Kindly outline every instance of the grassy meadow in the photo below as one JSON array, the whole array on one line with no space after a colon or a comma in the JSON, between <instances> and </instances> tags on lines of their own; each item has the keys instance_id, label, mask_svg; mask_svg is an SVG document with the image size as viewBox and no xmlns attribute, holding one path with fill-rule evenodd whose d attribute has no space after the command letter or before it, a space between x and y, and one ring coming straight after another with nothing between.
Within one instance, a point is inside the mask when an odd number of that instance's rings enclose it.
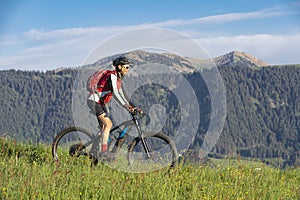
<instances>
[{"instance_id":1,"label":"grassy meadow","mask_svg":"<svg viewBox=\"0 0 300 200\"><path fill-rule=\"evenodd\" d=\"M160 171L138 174L121 172L100 164L92 168L90 166L90 159L80 164L76 163L69 165L64 165L56 166L51 157L51 146L22 144L0 137L0 199L6 200L13 199L70 199L74 200L79 199L170 199L262 199L300 199L300 169L290 169L282 170L270 167L261 163L252 163L243 161L223 160L213 160L217 167L202 166L180 165L170 172Z\"/></svg>"}]
</instances>

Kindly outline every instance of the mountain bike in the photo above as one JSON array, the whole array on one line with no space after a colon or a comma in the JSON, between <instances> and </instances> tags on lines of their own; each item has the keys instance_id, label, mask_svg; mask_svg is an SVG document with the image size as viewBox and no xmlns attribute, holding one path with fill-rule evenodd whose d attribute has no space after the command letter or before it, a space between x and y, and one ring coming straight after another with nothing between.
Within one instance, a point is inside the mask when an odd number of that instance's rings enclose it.
<instances>
[{"instance_id":1,"label":"mountain bike","mask_svg":"<svg viewBox=\"0 0 300 200\"><path fill-rule=\"evenodd\" d=\"M111 129L108 141L108 149L111 153L116 154L116 159L120 155L128 154L124 156L130 171L136 171L134 172L149 170L147 171L161 169L167 167L174 168L177 162L178 156L177 150L175 145L171 138L161 132L146 132L141 129L140 120L146 115L135 111L130 113L131 115L131 119L123 122ZM61 131L55 138L52 145L52 157L58 164L71 162L75 159L78 160L83 157L93 160L90 163L94 163L95 159L105 162L105 160L101 160L100 146L102 137L98 134L93 134L85 128L73 126L74 127L69 127ZM135 127L135 133L130 134ZM124 158L123 160L122 166L124 166Z\"/></svg>"}]
</instances>

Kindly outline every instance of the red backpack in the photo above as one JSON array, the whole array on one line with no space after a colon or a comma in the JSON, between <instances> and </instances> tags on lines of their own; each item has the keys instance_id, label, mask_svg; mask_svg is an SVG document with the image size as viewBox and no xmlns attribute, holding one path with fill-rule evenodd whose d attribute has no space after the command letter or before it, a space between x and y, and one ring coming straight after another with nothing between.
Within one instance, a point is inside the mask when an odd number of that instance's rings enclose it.
<instances>
[{"instance_id":1,"label":"red backpack","mask_svg":"<svg viewBox=\"0 0 300 200\"><path fill-rule=\"evenodd\" d=\"M90 76L87 82L86 87L89 92L94 92L99 88L103 88L105 86L107 79L109 75L115 73L115 71L113 70L101 70L94 73L94 74Z\"/></svg>"}]
</instances>

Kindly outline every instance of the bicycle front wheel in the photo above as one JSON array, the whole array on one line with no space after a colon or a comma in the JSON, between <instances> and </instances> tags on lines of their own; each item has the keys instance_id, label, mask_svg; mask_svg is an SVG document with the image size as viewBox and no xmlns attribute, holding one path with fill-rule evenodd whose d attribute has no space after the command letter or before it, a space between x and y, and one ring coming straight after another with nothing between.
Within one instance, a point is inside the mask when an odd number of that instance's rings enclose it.
<instances>
[{"instance_id":1,"label":"bicycle front wheel","mask_svg":"<svg viewBox=\"0 0 300 200\"><path fill-rule=\"evenodd\" d=\"M134 139L129 147L128 157L128 161L132 171L135 172L142 172L158 170L164 168L171 168L175 167L176 163L177 163L178 155L176 147L173 141L166 135L160 132L156 133L150 132L146 132L144 135L144 140L149 150L149 154L146 153L144 145L141 138L137 137Z\"/></svg>"},{"instance_id":2,"label":"bicycle front wheel","mask_svg":"<svg viewBox=\"0 0 300 200\"><path fill-rule=\"evenodd\" d=\"M91 149L92 144L91 142L93 138L93 135L87 130L83 128L79 127L69 127L60 132L55 138L52 144L52 156L55 161L59 164L63 163L67 163L70 164L76 162L85 162L89 159L86 159L88 156ZM85 144L89 144L88 146Z\"/></svg>"}]
</instances>

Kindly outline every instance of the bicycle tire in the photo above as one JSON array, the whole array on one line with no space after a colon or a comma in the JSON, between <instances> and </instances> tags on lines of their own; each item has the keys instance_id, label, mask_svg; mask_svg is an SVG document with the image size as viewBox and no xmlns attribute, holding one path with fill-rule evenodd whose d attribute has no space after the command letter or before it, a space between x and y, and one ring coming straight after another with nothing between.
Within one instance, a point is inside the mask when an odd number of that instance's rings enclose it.
<instances>
[{"instance_id":1,"label":"bicycle tire","mask_svg":"<svg viewBox=\"0 0 300 200\"><path fill-rule=\"evenodd\" d=\"M80 157L76 155L71 156L71 145L72 147L76 144L82 145L85 144L81 141L86 140L90 141L94 138L92 134L87 130L81 127L80 127L72 126L74 127L69 127L61 131L55 138L52 144L52 157L56 163L60 164L62 157ZM86 151L87 156L88 155L88 151L90 151L90 149L86 147L81 151Z\"/></svg>"},{"instance_id":2,"label":"bicycle tire","mask_svg":"<svg viewBox=\"0 0 300 200\"><path fill-rule=\"evenodd\" d=\"M135 161L137 161L137 157L142 159L138 161L137 168L131 170L136 170L136 172L143 171L152 171L159 170L166 167L173 168L177 165L178 155L177 149L174 142L168 136L161 132L156 133L152 132L145 132L144 137L150 149L151 159L147 158L144 148L142 145L141 138L137 137L133 140L129 146L128 151L128 162L131 167L133 167ZM154 149L153 146L157 146ZM151 161L149 160L154 159Z\"/></svg>"}]
</instances>

